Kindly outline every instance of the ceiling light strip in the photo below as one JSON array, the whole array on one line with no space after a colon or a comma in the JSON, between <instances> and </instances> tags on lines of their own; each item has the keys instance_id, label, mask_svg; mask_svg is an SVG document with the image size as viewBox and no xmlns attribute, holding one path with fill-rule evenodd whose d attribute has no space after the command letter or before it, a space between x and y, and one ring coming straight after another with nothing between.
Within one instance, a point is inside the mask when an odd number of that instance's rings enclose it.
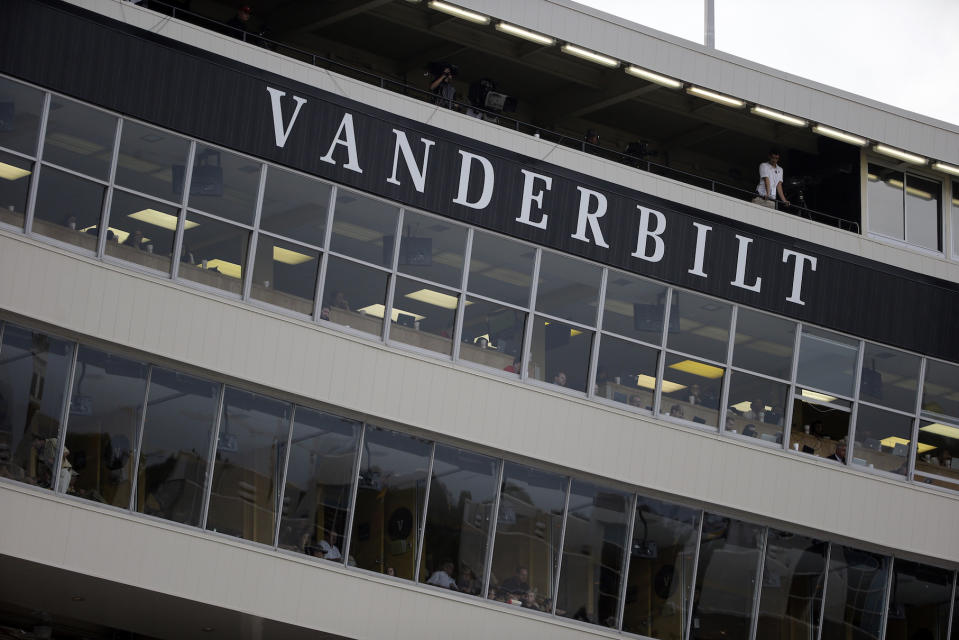
<instances>
[{"instance_id":1,"label":"ceiling light strip","mask_svg":"<svg viewBox=\"0 0 959 640\"><path fill-rule=\"evenodd\" d=\"M439 0L432 0L427 4L430 8L447 14L456 17L479 24L489 24L490 20L488 16L463 9Z\"/></svg>"},{"instance_id":2,"label":"ceiling light strip","mask_svg":"<svg viewBox=\"0 0 959 640\"><path fill-rule=\"evenodd\" d=\"M952 165L940 162L936 162L932 164L932 168L936 170L954 175L959 176L959 167Z\"/></svg>"},{"instance_id":3,"label":"ceiling light strip","mask_svg":"<svg viewBox=\"0 0 959 640\"><path fill-rule=\"evenodd\" d=\"M687 93L715 102L728 106L738 108L745 106L745 102L739 99L698 87L692 86L687 89Z\"/></svg>"},{"instance_id":4,"label":"ceiling light strip","mask_svg":"<svg viewBox=\"0 0 959 640\"><path fill-rule=\"evenodd\" d=\"M629 74L634 76L665 87L676 89L682 88L683 84L681 81L665 76L653 72L630 64L625 70Z\"/></svg>"},{"instance_id":5,"label":"ceiling light strip","mask_svg":"<svg viewBox=\"0 0 959 640\"><path fill-rule=\"evenodd\" d=\"M550 46L556 43L554 38L547 36L501 21L495 25L495 29L502 32L539 44L546 46Z\"/></svg>"},{"instance_id":6,"label":"ceiling light strip","mask_svg":"<svg viewBox=\"0 0 959 640\"><path fill-rule=\"evenodd\" d=\"M619 61L604 55L567 43L562 46L561 50L565 53L611 68L619 66Z\"/></svg>"},{"instance_id":7,"label":"ceiling light strip","mask_svg":"<svg viewBox=\"0 0 959 640\"><path fill-rule=\"evenodd\" d=\"M759 115L763 117L794 126L801 127L805 127L808 123L806 120L760 106L754 106L750 111L754 114Z\"/></svg>"},{"instance_id":8,"label":"ceiling light strip","mask_svg":"<svg viewBox=\"0 0 959 640\"><path fill-rule=\"evenodd\" d=\"M818 124L813 127L813 131L821 135L862 147L869 143L866 139L822 125Z\"/></svg>"},{"instance_id":9,"label":"ceiling light strip","mask_svg":"<svg viewBox=\"0 0 959 640\"><path fill-rule=\"evenodd\" d=\"M881 144L877 144L873 146L873 150L878 153L914 164L921 165L926 164L927 160L926 158L898 149Z\"/></svg>"}]
</instances>

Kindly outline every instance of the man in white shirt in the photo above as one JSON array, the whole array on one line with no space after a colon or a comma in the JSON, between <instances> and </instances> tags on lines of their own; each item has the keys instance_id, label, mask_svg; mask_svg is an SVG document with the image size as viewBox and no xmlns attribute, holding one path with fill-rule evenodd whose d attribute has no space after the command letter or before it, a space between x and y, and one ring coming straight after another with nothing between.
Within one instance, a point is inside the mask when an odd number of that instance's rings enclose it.
<instances>
[{"instance_id":1,"label":"man in white shirt","mask_svg":"<svg viewBox=\"0 0 959 640\"><path fill-rule=\"evenodd\" d=\"M756 190L758 195L753 199L754 203L763 205L775 209L777 196L784 204L789 205L782 188L783 176L783 170L779 163L780 156L778 151L774 149L769 152L768 161L760 164L759 169L760 180Z\"/></svg>"},{"instance_id":2,"label":"man in white shirt","mask_svg":"<svg viewBox=\"0 0 959 640\"><path fill-rule=\"evenodd\" d=\"M448 589L458 590L457 584L452 577L454 569L454 563L448 561L443 564L442 569L434 572L426 582L429 584Z\"/></svg>"}]
</instances>

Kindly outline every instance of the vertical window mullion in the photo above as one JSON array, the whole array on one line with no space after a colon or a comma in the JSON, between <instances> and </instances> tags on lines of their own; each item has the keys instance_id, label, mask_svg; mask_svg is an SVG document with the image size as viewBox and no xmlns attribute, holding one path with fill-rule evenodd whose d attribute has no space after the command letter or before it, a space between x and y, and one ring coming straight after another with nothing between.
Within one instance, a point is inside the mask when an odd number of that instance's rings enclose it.
<instances>
[{"instance_id":1,"label":"vertical window mullion","mask_svg":"<svg viewBox=\"0 0 959 640\"><path fill-rule=\"evenodd\" d=\"M827 600L830 568L833 543L828 542L826 551L825 566L823 577L823 587L820 606L819 617L819 623L815 640L821 640L826 608Z\"/></svg>"},{"instance_id":2,"label":"vertical window mullion","mask_svg":"<svg viewBox=\"0 0 959 640\"><path fill-rule=\"evenodd\" d=\"M463 269L461 276L461 284L460 289L459 302L454 322L453 343L451 353L453 361L459 361L460 346L462 339L463 319L465 314L466 300L466 292L468 284L468 277L474 231L472 227L467 227L466 245L464 254Z\"/></svg>"},{"instance_id":3,"label":"vertical window mullion","mask_svg":"<svg viewBox=\"0 0 959 640\"><path fill-rule=\"evenodd\" d=\"M253 229L250 240L246 268L243 274L244 277L241 289L241 296L244 301L249 301L255 263L257 246L259 234L258 232L261 215L267 174L267 164L261 164L257 196L255 203L254 217L252 225Z\"/></svg>"},{"instance_id":4,"label":"vertical window mullion","mask_svg":"<svg viewBox=\"0 0 959 640\"><path fill-rule=\"evenodd\" d=\"M672 298L674 294L674 289L670 286L667 290L663 320L663 330L661 336L661 345L657 370L657 378L655 382L655 386L653 402L653 414L657 416L660 412L661 404L662 383L664 377L666 345L670 320L670 313L672 305Z\"/></svg>"},{"instance_id":5,"label":"vertical window mullion","mask_svg":"<svg viewBox=\"0 0 959 640\"><path fill-rule=\"evenodd\" d=\"M220 383L220 388L218 401L217 405L218 407L212 428L211 441L208 451L206 470L199 525L201 529L206 529L208 513L211 499L212 483L215 470L215 459L223 413L225 406L225 397L227 388L225 384Z\"/></svg>"},{"instance_id":6,"label":"vertical window mullion","mask_svg":"<svg viewBox=\"0 0 959 640\"><path fill-rule=\"evenodd\" d=\"M625 608L625 602L628 577L630 568L632 543L634 532L636 514L638 507L638 494L633 493L631 497L629 515L627 522L624 555L621 572L621 578L619 588L619 598L617 608L615 629L622 631Z\"/></svg>"},{"instance_id":7,"label":"vertical window mullion","mask_svg":"<svg viewBox=\"0 0 959 640\"><path fill-rule=\"evenodd\" d=\"M572 482L572 478L570 475L567 479L567 483L564 509L557 553L555 564L553 568L555 572L551 598L552 596L552 607L550 613L556 616L556 602L558 597L564 552L566 525L568 520L569 506Z\"/></svg>"},{"instance_id":8,"label":"vertical window mullion","mask_svg":"<svg viewBox=\"0 0 959 640\"><path fill-rule=\"evenodd\" d=\"M283 465L279 478L279 486L275 494L277 500L276 507L276 519L273 540L273 545L274 549L278 549L281 524L283 512L283 503L285 494L293 432L295 424L296 404L292 404L290 412L290 422Z\"/></svg>"},{"instance_id":9,"label":"vertical window mullion","mask_svg":"<svg viewBox=\"0 0 959 640\"><path fill-rule=\"evenodd\" d=\"M589 362L587 372L587 387L586 389L587 397L591 398L595 398L595 381L598 362L600 337L604 313L605 299L609 270L608 268L604 268L601 273L596 320L596 329L593 333L593 337Z\"/></svg>"},{"instance_id":10,"label":"vertical window mullion","mask_svg":"<svg viewBox=\"0 0 959 640\"><path fill-rule=\"evenodd\" d=\"M143 435L149 399L150 389L154 365L149 364L147 372L145 388L140 418L138 422L137 430L133 447L133 460L131 480L131 492L128 506L128 510L134 513L136 506L136 496L139 486L138 478Z\"/></svg>"},{"instance_id":11,"label":"vertical window mullion","mask_svg":"<svg viewBox=\"0 0 959 640\"><path fill-rule=\"evenodd\" d=\"M61 408L56 455L51 482L51 489L56 493L60 493L60 476L62 468L62 459L64 454L70 406L72 397L79 347L79 343L72 343L73 347L68 373L66 377L66 387ZM69 489L69 485L63 488L63 494Z\"/></svg>"},{"instance_id":12,"label":"vertical window mullion","mask_svg":"<svg viewBox=\"0 0 959 640\"><path fill-rule=\"evenodd\" d=\"M760 603L762 592L762 585L764 576L766 555L768 543L769 527L764 527L757 568L750 621L749 640L757 640L756 636L757 632Z\"/></svg>"},{"instance_id":13,"label":"vertical window mullion","mask_svg":"<svg viewBox=\"0 0 959 640\"><path fill-rule=\"evenodd\" d=\"M390 274L387 290L381 338L383 342L388 343L390 336L390 330L392 321L393 298L395 293L396 283L398 276L398 262L402 240L402 227L405 209L400 207L397 217L397 221L394 234L393 253L391 257Z\"/></svg>"},{"instance_id":14,"label":"vertical window mullion","mask_svg":"<svg viewBox=\"0 0 959 640\"><path fill-rule=\"evenodd\" d=\"M703 524L705 517L705 510L700 510L698 531L696 541L696 546L693 559L693 566L690 585L690 598L688 606L687 618L685 622L685 630L683 636L684 640L690 637L696 594L695 584L697 579L699 559L702 539Z\"/></svg>"},{"instance_id":15,"label":"vertical window mullion","mask_svg":"<svg viewBox=\"0 0 959 640\"><path fill-rule=\"evenodd\" d=\"M891 593L895 568L895 557L890 556L888 560L888 566L883 595L883 601L881 615L879 638L885 638L886 630L888 619L889 606L891 601Z\"/></svg>"},{"instance_id":16,"label":"vertical window mullion","mask_svg":"<svg viewBox=\"0 0 959 640\"><path fill-rule=\"evenodd\" d=\"M363 422L359 437L357 441L357 448L354 460L351 490L349 501L349 509L347 515L347 520L344 532L343 555L342 562L344 566L348 565L348 561L351 543L356 504L356 499L358 488L358 481L359 475L365 443L367 424Z\"/></svg>"},{"instance_id":17,"label":"vertical window mullion","mask_svg":"<svg viewBox=\"0 0 959 640\"><path fill-rule=\"evenodd\" d=\"M327 273L329 257L329 247L332 231L334 210L338 188L336 185L331 185L326 218L326 227L324 230L324 234L320 264L315 291L313 320L317 322L321 319L326 274Z\"/></svg>"},{"instance_id":18,"label":"vertical window mullion","mask_svg":"<svg viewBox=\"0 0 959 640\"><path fill-rule=\"evenodd\" d=\"M531 358L533 325L535 321L535 316L536 298L538 291L538 283L542 252L542 248L537 248L535 252L532 278L530 290L529 303L529 313L525 328L522 349L522 354L520 379L526 382L529 378L528 373Z\"/></svg>"},{"instance_id":19,"label":"vertical window mullion","mask_svg":"<svg viewBox=\"0 0 959 640\"><path fill-rule=\"evenodd\" d=\"M98 258L102 259L104 255L109 231L110 215L112 204L112 198L122 130L124 119L118 117L115 128L114 141L108 173L107 186L102 204L97 245L95 252Z\"/></svg>"},{"instance_id":20,"label":"vertical window mullion","mask_svg":"<svg viewBox=\"0 0 959 640\"><path fill-rule=\"evenodd\" d=\"M427 470L427 475L422 514L417 533L417 545L414 556L415 562L413 577L413 583L419 583L423 552L423 544L425 536L425 530L428 513L429 501L435 457L436 449L436 442L434 441L431 446L430 457Z\"/></svg>"},{"instance_id":21,"label":"vertical window mullion","mask_svg":"<svg viewBox=\"0 0 959 640\"><path fill-rule=\"evenodd\" d=\"M44 95L43 105L41 111L40 124L38 130L38 139L35 153L34 172L28 192L28 199L26 205L24 228L24 232L28 234L32 234L32 223L34 215L41 165L41 157L44 149L45 139L51 101L51 94L47 91Z\"/></svg>"},{"instance_id":22,"label":"vertical window mullion","mask_svg":"<svg viewBox=\"0 0 959 640\"><path fill-rule=\"evenodd\" d=\"M920 368L917 383L917 391L914 406L914 413L913 428L911 436L910 449L908 465L907 480L914 481L915 465L918 449L918 438L921 419L923 389L927 363L927 358L924 357L920 359Z\"/></svg>"},{"instance_id":23,"label":"vertical window mullion","mask_svg":"<svg viewBox=\"0 0 959 640\"><path fill-rule=\"evenodd\" d=\"M197 144L195 140L191 140L184 169L183 190L180 205L179 218L174 243L172 262L171 279L177 280L178 276L179 267L182 257L187 209L192 180L193 166Z\"/></svg>"},{"instance_id":24,"label":"vertical window mullion","mask_svg":"<svg viewBox=\"0 0 959 640\"><path fill-rule=\"evenodd\" d=\"M794 342L793 358L791 363L790 382L787 393L787 407L784 408L783 415L783 439L782 448L788 450L790 446L791 433L787 433L787 429L791 429L792 421L792 417L794 410L796 382L803 327L803 323L797 323L795 327L796 331Z\"/></svg>"},{"instance_id":25,"label":"vertical window mullion","mask_svg":"<svg viewBox=\"0 0 959 640\"><path fill-rule=\"evenodd\" d=\"M731 382L731 371L739 305L733 305L731 309L730 327L728 337L726 361L725 373L720 396L720 404L718 414L718 431L724 434L728 404L728 399Z\"/></svg>"},{"instance_id":26,"label":"vertical window mullion","mask_svg":"<svg viewBox=\"0 0 959 640\"><path fill-rule=\"evenodd\" d=\"M864 356L865 344L863 340L859 340L856 366L854 372L853 404L850 416L850 423L847 433L847 449L845 465L849 466L855 453L855 448L854 443L859 404L859 395L861 383L861 374Z\"/></svg>"},{"instance_id":27,"label":"vertical window mullion","mask_svg":"<svg viewBox=\"0 0 959 640\"><path fill-rule=\"evenodd\" d=\"M498 463L496 491L494 497L490 519L483 580L480 594L483 599L487 599L490 579L492 571L491 570L494 548L496 530L498 522L498 515L502 491L505 466L505 461L499 458Z\"/></svg>"}]
</instances>

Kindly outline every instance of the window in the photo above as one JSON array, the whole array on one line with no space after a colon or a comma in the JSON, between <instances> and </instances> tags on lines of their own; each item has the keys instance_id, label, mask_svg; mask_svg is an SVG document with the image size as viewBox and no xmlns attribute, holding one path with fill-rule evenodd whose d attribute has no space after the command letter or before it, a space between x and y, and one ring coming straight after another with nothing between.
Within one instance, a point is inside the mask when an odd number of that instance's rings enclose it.
<instances>
[{"instance_id":1,"label":"window","mask_svg":"<svg viewBox=\"0 0 959 640\"><path fill-rule=\"evenodd\" d=\"M114 189L112 199L108 237L105 247L105 253L143 267L169 273L176 229L178 225L178 210L171 206L135 195L119 189Z\"/></svg>"},{"instance_id":2,"label":"window","mask_svg":"<svg viewBox=\"0 0 959 640\"><path fill-rule=\"evenodd\" d=\"M182 184L175 185L174 180L176 176L182 177L190 145L187 139L125 119L123 123L115 177L116 184L141 192L154 197L178 203L182 201Z\"/></svg>"},{"instance_id":3,"label":"window","mask_svg":"<svg viewBox=\"0 0 959 640\"><path fill-rule=\"evenodd\" d=\"M27 199L31 176L34 170L34 162L0 151L0 222L22 228L24 225Z\"/></svg>"},{"instance_id":4,"label":"window","mask_svg":"<svg viewBox=\"0 0 959 640\"><path fill-rule=\"evenodd\" d=\"M886 640L913 640L917 638L946 638L948 631L948 619L952 594L953 572L943 569L904 560L897 558L894 562L892 591L889 595L888 617L884 636ZM951 634L955 637L957 629Z\"/></svg>"},{"instance_id":5,"label":"window","mask_svg":"<svg viewBox=\"0 0 959 640\"><path fill-rule=\"evenodd\" d=\"M31 156L36 155L37 139L44 99L43 92L0 76L0 120L4 120L4 126L0 128L0 146Z\"/></svg>"},{"instance_id":6,"label":"window","mask_svg":"<svg viewBox=\"0 0 959 640\"><path fill-rule=\"evenodd\" d=\"M32 225L33 231L58 241L75 245L92 252L96 250L105 189L103 185L44 165L40 171L37 198ZM111 237L108 233L108 240L114 240L115 236Z\"/></svg>"},{"instance_id":7,"label":"window","mask_svg":"<svg viewBox=\"0 0 959 640\"><path fill-rule=\"evenodd\" d=\"M827 542L783 531L768 529L759 606L756 638L817 638L822 606L822 599L826 576Z\"/></svg>"},{"instance_id":8,"label":"window","mask_svg":"<svg viewBox=\"0 0 959 640\"><path fill-rule=\"evenodd\" d=\"M867 190L869 226L871 232L931 250L941 251L941 184L935 181L870 163L868 169Z\"/></svg>"},{"instance_id":9,"label":"window","mask_svg":"<svg viewBox=\"0 0 959 640\"><path fill-rule=\"evenodd\" d=\"M320 259L320 255L317 251L261 233L258 236L254 260L253 279L250 292L252 298L305 315L312 315Z\"/></svg>"},{"instance_id":10,"label":"window","mask_svg":"<svg viewBox=\"0 0 959 640\"><path fill-rule=\"evenodd\" d=\"M114 146L117 118L100 110L57 96L52 96L49 112L43 154L43 160L100 180L107 180Z\"/></svg>"},{"instance_id":11,"label":"window","mask_svg":"<svg viewBox=\"0 0 959 640\"><path fill-rule=\"evenodd\" d=\"M886 582L889 569L889 558L873 553L833 544L831 549L824 607L825 609L821 640L879 640L885 603Z\"/></svg>"}]
</instances>

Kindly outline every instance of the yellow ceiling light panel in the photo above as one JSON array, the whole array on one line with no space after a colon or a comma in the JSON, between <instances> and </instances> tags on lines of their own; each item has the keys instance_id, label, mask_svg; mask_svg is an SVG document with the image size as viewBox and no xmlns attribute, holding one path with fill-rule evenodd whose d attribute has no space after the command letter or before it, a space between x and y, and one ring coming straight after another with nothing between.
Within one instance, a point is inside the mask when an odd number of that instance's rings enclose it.
<instances>
[{"instance_id":1,"label":"yellow ceiling light panel","mask_svg":"<svg viewBox=\"0 0 959 640\"><path fill-rule=\"evenodd\" d=\"M724 369L711 365L692 360L687 359L671 365L670 364L669 368L689 373L693 375L710 379L716 379L721 378L724 374Z\"/></svg>"},{"instance_id":2,"label":"yellow ceiling light panel","mask_svg":"<svg viewBox=\"0 0 959 640\"><path fill-rule=\"evenodd\" d=\"M273 248L273 261L291 265L296 265L311 261L316 257L274 245Z\"/></svg>"},{"instance_id":3,"label":"yellow ceiling light panel","mask_svg":"<svg viewBox=\"0 0 959 640\"><path fill-rule=\"evenodd\" d=\"M242 267L238 264L219 259L215 259L207 261L207 270L217 269L222 274L233 278L240 279L242 276Z\"/></svg>"},{"instance_id":4,"label":"yellow ceiling light panel","mask_svg":"<svg viewBox=\"0 0 959 640\"><path fill-rule=\"evenodd\" d=\"M6 163L0 162L0 178L12 181L22 178L31 174L31 171L14 166Z\"/></svg>"},{"instance_id":5,"label":"yellow ceiling light panel","mask_svg":"<svg viewBox=\"0 0 959 640\"><path fill-rule=\"evenodd\" d=\"M149 208L129 214L127 217L149 224L172 231L176 230L179 217ZM187 230L197 227L199 223L187 220L184 225Z\"/></svg>"}]
</instances>

